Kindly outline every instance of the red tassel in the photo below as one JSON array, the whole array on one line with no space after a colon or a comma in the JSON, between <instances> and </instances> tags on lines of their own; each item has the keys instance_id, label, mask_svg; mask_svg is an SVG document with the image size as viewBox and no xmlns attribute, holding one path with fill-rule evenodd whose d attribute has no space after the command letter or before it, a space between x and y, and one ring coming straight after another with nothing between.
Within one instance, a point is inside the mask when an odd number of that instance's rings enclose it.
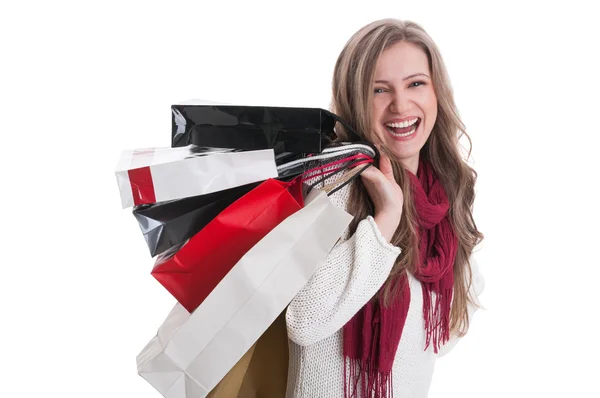
<instances>
[{"instance_id":1,"label":"red tassel","mask_svg":"<svg viewBox=\"0 0 600 398\"><path fill-rule=\"evenodd\" d=\"M448 341L450 336L450 310L452 295L452 289L446 289L436 294L435 303L432 303L432 293L430 284L423 284L423 307L425 323L426 339L425 350L432 344L437 355L440 346Z\"/></svg>"}]
</instances>

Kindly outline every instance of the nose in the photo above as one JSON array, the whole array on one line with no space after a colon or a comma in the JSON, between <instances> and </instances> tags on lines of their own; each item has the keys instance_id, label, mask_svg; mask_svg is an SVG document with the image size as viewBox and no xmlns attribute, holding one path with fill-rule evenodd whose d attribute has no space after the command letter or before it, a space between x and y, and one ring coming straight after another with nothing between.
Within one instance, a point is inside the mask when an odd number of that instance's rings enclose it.
<instances>
[{"instance_id":1,"label":"nose","mask_svg":"<svg viewBox=\"0 0 600 398\"><path fill-rule=\"evenodd\" d=\"M407 96L403 93L397 92L393 97L391 102L389 106L389 109L391 113L403 114L409 110L409 104L410 102Z\"/></svg>"}]
</instances>

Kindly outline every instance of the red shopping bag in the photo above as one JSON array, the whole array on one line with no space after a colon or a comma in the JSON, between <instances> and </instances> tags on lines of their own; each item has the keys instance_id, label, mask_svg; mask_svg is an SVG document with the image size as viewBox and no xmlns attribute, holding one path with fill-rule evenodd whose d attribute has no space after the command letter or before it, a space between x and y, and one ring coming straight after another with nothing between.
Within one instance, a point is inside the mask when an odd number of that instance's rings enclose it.
<instances>
[{"instance_id":1,"label":"red shopping bag","mask_svg":"<svg viewBox=\"0 0 600 398\"><path fill-rule=\"evenodd\" d=\"M166 252L159 256L151 273L177 300L188 312L193 312L231 269L243 256L249 250L281 222L304 206L301 179L295 179L289 182L284 182L274 179L268 179L226 208L174 253Z\"/></svg>"}]
</instances>

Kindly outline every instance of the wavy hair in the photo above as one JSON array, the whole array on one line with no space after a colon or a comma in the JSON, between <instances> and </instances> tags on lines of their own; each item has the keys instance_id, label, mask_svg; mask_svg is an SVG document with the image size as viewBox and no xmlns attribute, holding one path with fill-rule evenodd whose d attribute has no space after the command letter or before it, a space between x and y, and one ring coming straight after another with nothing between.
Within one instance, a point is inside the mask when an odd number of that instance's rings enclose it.
<instances>
[{"instance_id":1,"label":"wavy hair","mask_svg":"<svg viewBox=\"0 0 600 398\"><path fill-rule=\"evenodd\" d=\"M385 147L373 131L371 118L373 98L373 83L376 63L383 51L399 41L406 41L418 46L427 54L432 81L438 104L438 115L431 133L420 153L430 164L446 191L450 204L449 216L459 242L454 268L455 285L451 313L451 330L463 335L469 327L467 302L475 303L469 294L472 277L469 259L473 250L483 239L483 234L477 229L472 212L475 196L476 171L461 156L460 138L464 135L470 143L466 159L470 158L472 143L459 116L446 67L438 48L432 39L421 26L413 22L393 19L383 19L366 25L353 35L345 45L336 62L333 74L331 111L339 116L358 133L354 134L341 126L337 130L337 141L350 141L365 140L379 145L391 160L396 180L404 194L404 205L402 219L391 240L392 244L401 248L402 252L396 261L389 278L381 291L385 302L389 302L389 297L397 287L393 282L399 279L394 277L406 271L414 272L418 255L419 238L416 212L410 188L410 181L403 166ZM350 192L349 211L354 217L350 227L351 234L355 232L358 222L374 212L374 207L361 180L357 179Z\"/></svg>"}]
</instances>

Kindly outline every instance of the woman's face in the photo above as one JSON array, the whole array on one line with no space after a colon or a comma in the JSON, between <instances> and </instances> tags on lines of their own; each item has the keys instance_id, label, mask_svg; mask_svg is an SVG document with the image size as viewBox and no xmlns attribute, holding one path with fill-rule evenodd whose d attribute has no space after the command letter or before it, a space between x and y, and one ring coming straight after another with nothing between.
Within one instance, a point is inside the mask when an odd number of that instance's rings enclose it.
<instances>
[{"instance_id":1,"label":"woman's face","mask_svg":"<svg viewBox=\"0 0 600 398\"><path fill-rule=\"evenodd\" d=\"M427 56L421 48L411 43L402 41L394 44L383 52L377 62L375 71L372 124L375 133L396 158L415 174L418 167L419 153L430 135L437 118L437 100L432 83Z\"/></svg>"}]
</instances>

